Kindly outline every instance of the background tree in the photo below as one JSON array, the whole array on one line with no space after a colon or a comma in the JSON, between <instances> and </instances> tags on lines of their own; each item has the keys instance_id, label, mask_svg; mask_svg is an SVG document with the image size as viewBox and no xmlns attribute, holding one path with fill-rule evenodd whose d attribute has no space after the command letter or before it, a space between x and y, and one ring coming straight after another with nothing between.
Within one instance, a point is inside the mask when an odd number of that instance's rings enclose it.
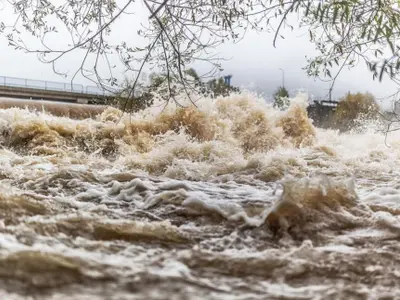
<instances>
[{"instance_id":1,"label":"background tree","mask_svg":"<svg viewBox=\"0 0 400 300\"><path fill-rule=\"evenodd\" d=\"M341 130L348 130L357 126L361 124L363 121L377 119L380 115L380 110L378 104L377 104L373 95L369 93L357 93L353 94L349 92L348 94L340 99L335 113L333 117L335 127Z\"/></svg>"},{"instance_id":2,"label":"background tree","mask_svg":"<svg viewBox=\"0 0 400 300\"><path fill-rule=\"evenodd\" d=\"M274 107L283 108L288 106L289 104L289 99L288 101L289 93L285 87L279 87L276 91L273 96L274 100Z\"/></svg>"},{"instance_id":3,"label":"background tree","mask_svg":"<svg viewBox=\"0 0 400 300\"><path fill-rule=\"evenodd\" d=\"M240 91L241 90L237 87L232 86L226 83L223 77L219 77L221 78L210 80L208 83L208 88L210 93L212 97L225 96L227 96L232 93L236 93Z\"/></svg>"},{"instance_id":4,"label":"background tree","mask_svg":"<svg viewBox=\"0 0 400 300\"><path fill-rule=\"evenodd\" d=\"M140 75L146 66L166 75L167 87L170 93L169 99L174 99L171 87L172 80L177 80L185 87L184 91L190 98L190 88L195 88L192 81L186 79L185 72L194 62L210 63L210 74L214 74L221 69L221 59L217 57L214 50L219 45L229 40L238 41L250 30L274 32L273 47L287 28L299 27L308 29L310 41L314 43L319 54L308 59L305 68L308 75L330 81L333 86L337 77L345 67L351 68L361 62L365 63L375 78L382 80L385 74L397 83L400 66L399 48L394 41L400 36L400 15L397 2L392 0L337 0L325 1L303 0L151 0L134 1L112 0L107 1L93 0L9 0L4 4L11 6L16 15L16 20L8 24L0 23L0 29L7 37L10 45L18 49L37 54L41 61L52 64L55 72L63 74L57 63L72 53L80 57L81 64L72 78L78 73L108 90L114 90L118 83L113 73L114 62L113 58L118 57L120 65L135 76L129 97L134 95ZM127 32L122 40L111 38L115 24L122 19L134 20L139 15L143 15L140 5L147 11L148 23L145 22L135 38L132 32ZM69 33L71 40L56 38L59 32ZM38 43L27 37L25 33L30 33ZM141 38L144 42L135 44ZM332 88L327 96L331 96ZM108 75L104 75L107 69ZM204 74L199 77L210 75Z\"/></svg>"},{"instance_id":5,"label":"background tree","mask_svg":"<svg viewBox=\"0 0 400 300\"><path fill-rule=\"evenodd\" d=\"M161 86L165 80L165 74L158 74L154 73L150 75L150 83L147 85L142 82L136 83L137 86L135 90L136 92L135 94L130 96L130 93L132 89L132 85L135 83L135 79L128 79L126 76L123 82L120 86L120 90L115 93L116 97L110 104L127 111L134 112L144 109L150 106L154 103L154 98L152 92L157 90ZM129 97L130 101L127 101L128 97Z\"/></svg>"}]
</instances>

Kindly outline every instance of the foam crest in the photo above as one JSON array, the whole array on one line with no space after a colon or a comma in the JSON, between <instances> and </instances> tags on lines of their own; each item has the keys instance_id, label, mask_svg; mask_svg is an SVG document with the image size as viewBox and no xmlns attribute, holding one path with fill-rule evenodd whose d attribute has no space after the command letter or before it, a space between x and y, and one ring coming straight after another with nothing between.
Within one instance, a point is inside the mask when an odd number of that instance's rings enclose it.
<instances>
[{"instance_id":1,"label":"foam crest","mask_svg":"<svg viewBox=\"0 0 400 300\"><path fill-rule=\"evenodd\" d=\"M368 216L371 216L371 210L360 202L352 181L334 181L324 176L315 176L313 177L304 177L300 179L291 178L287 178L282 181L283 187L283 191L279 200L275 203L267 217L266 221L269 227L274 230L279 229L297 231L303 233L317 232L324 229L332 230L347 229L365 225Z\"/></svg>"},{"instance_id":2,"label":"foam crest","mask_svg":"<svg viewBox=\"0 0 400 300\"><path fill-rule=\"evenodd\" d=\"M243 170L249 158L256 153L266 153L279 147L302 147L311 145L314 141L315 131L307 117L305 101L301 95L293 101L287 111L279 112L250 94L243 93L224 98L212 99L203 99L197 103L198 107L174 107L170 105L161 112L153 107L137 113L127 115L114 108L107 108L94 119L78 120L56 117L40 112L29 112L16 108L2 111L3 144L20 152L38 155L45 155L71 156L96 154L110 159L116 159L135 168L143 169L150 173L161 174L176 178L204 178Z\"/></svg>"}]
</instances>

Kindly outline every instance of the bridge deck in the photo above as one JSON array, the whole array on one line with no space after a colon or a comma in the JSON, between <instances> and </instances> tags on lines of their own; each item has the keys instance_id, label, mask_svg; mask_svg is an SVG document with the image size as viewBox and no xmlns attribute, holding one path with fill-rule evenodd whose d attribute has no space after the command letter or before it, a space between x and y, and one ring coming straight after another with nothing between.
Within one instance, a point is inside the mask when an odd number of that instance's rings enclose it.
<instances>
[{"instance_id":1,"label":"bridge deck","mask_svg":"<svg viewBox=\"0 0 400 300\"><path fill-rule=\"evenodd\" d=\"M0 85L0 97L16 98L21 99L44 100L48 100L61 102L78 103L85 103L102 102L107 99L112 96L107 96L95 94L89 94L80 92L61 91L40 89L34 88L25 87L3 86Z\"/></svg>"}]
</instances>

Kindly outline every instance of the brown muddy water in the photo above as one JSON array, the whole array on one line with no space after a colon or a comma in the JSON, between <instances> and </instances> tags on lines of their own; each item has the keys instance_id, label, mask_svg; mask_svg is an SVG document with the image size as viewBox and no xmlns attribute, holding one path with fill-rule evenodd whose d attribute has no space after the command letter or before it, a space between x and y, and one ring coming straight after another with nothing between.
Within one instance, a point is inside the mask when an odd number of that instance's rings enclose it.
<instances>
[{"instance_id":1,"label":"brown muddy water","mask_svg":"<svg viewBox=\"0 0 400 300\"><path fill-rule=\"evenodd\" d=\"M11 98L0 97L0 109L17 108L28 109L32 111L36 111L43 112L56 116L64 117L68 117L74 119L81 119L92 118L99 114L103 112L107 107L99 105L99 106L81 104L71 103L60 103L52 101L32 100L15 99Z\"/></svg>"},{"instance_id":2,"label":"brown muddy water","mask_svg":"<svg viewBox=\"0 0 400 300\"><path fill-rule=\"evenodd\" d=\"M205 99L198 103L199 109L178 109L168 106L161 114L159 107L121 118L121 112L110 108L90 119L78 120L20 108L0 109L0 218L0 299L275 299L400 299L400 159L400 134L394 133L389 138L390 147L386 147L384 136L371 129L362 133L344 134L314 128L306 114L304 98L297 96L287 111L277 112L253 96L244 94L215 100Z\"/></svg>"}]
</instances>

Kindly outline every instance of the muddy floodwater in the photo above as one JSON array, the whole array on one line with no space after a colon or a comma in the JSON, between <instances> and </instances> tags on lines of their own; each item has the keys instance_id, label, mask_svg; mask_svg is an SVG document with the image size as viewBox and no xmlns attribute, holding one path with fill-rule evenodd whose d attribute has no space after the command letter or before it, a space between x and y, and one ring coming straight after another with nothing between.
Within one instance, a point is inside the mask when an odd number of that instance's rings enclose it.
<instances>
[{"instance_id":1,"label":"muddy floodwater","mask_svg":"<svg viewBox=\"0 0 400 300\"><path fill-rule=\"evenodd\" d=\"M372 125L365 130L346 134L314 128L306 113L306 100L300 94L286 111L277 111L253 96L244 94L216 100L204 99L196 103L198 108L155 107L136 114L126 115L111 107L90 119L76 120L21 108L0 108L0 299L128 299L400 299L400 133L395 132L387 138Z\"/></svg>"}]
</instances>

